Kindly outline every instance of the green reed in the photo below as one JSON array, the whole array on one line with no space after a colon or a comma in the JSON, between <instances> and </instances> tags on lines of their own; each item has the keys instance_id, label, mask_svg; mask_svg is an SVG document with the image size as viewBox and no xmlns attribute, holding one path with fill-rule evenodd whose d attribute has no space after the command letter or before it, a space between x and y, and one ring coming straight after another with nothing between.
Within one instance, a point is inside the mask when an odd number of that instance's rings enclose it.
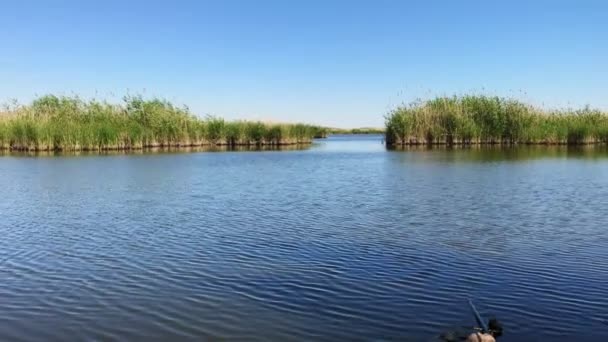
<instances>
[{"instance_id":1,"label":"green reed","mask_svg":"<svg viewBox=\"0 0 608 342\"><path fill-rule=\"evenodd\" d=\"M586 107L578 110L557 110L551 111L537 108L514 99L474 95L476 96L440 97L426 101L420 101L395 109L386 116L386 140L388 145L442 144L595 144L608 142L608 113Z\"/></svg>"},{"instance_id":2,"label":"green reed","mask_svg":"<svg viewBox=\"0 0 608 342\"><path fill-rule=\"evenodd\" d=\"M176 107L169 102L157 99L146 100L139 96L126 96L123 103L119 105L97 100L85 101L75 97L59 97L50 95L36 99L29 105L20 107L0 113L0 149L41 151L60 150L93 150L136 149L152 147L170 147L216 145L281 145L310 143L314 137L325 131L322 127L300 124L282 124L242 121L227 122L222 119L213 117L201 118L191 114L187 108Z\"/></svg>"}]
</instances>

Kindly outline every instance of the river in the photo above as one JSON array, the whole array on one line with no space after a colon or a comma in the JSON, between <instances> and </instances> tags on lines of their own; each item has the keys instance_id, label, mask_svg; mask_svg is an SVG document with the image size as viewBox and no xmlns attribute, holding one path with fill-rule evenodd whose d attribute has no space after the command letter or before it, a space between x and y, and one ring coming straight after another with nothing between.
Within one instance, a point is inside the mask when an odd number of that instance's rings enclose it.
<instances>
[{"instance_id":1,"label":"river","mask_svg":"<svg viewBox=\"0 0 608 342\"><path fill-rule=\"evenodd\" d=\"M604 147L585 148L545 147L386 150L379 135L363 136L332 136L302 150L37 156L5 153L0 159L0 340L303 340L430 340L443 330L475 324L466 300L472 298L483 316L497 316L505 325L504 341L604 340L608 335L608 150Z\"/></svg>"}]
</instances>

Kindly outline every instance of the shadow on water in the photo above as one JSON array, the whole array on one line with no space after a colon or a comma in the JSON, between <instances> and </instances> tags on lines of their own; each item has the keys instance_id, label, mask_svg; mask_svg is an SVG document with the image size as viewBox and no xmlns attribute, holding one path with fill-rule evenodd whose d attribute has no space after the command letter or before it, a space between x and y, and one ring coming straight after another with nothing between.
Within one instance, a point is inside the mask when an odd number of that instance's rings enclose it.
<instances>
[{"instance_id":1,"label":"shadow on water","mask_svg":"<svg viewBox=\"0 0 608 342\"><path fill-rule=\"evenodd\" d=\"M306 150L310 148L311 144L301 144L297 145L267 146L209 146L181 147L177 148L173 147L165 147L124 150L90 151L18 151L0 150L0 157L4 156L27 157L48 157L61 156L65 157L110 155L114 156L119 155L137 155L160 154L195 153L206 152L248 152L271 151L287 151Z\"/></svg>"},{"instance_id":2,"label":"shadow on water","mask_svg":"<svg viewBox=\"0 0 608 342\"><path fill-rule=\"evenodd\" d=\"M387 148L388 151L398 153L421 153L441 161L462 162L472 162L477 163L481 162L520 161L527 161L539 159L557 159L566 158L587 159L591 160L608 158L608 146L603 145L569 146L560 145L550 146L543 145L511 146L484 146L474 145L472 146L460 146L456 147L438 146L414 146L392 147Z\"/></svg>"}]
</instances>

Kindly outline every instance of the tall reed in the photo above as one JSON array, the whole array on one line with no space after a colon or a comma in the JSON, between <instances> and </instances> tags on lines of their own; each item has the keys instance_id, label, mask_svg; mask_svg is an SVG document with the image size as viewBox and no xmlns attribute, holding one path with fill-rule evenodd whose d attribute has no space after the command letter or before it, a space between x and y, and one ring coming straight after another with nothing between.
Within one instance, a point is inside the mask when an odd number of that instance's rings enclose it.
<instances>
[{"instance_id":1,"label":"tall reed","mask_svg":"<svg viewBox=\"0 0 608 342\"><path fill-rule=\"evenodd\" d=\"M101 101L85 101L75 97L60 97L49 95L34 100L30 105L22 106L0 113L0 149L41 151L60 150L93 150L138 149L152 147L170 147L216 145L272 145L305 144L310 143L314 137L325 130L321 127L302 124L278 124L244 121L227 122L222 119L214 117L201 118L191 114L188 109L176 107L169 102L157 99L146 100L139 96L129 96L124 98L124 103L119 105Z\"/></svg>"},{"instance_id":2,"label":"tall reed","mask_svg":"<svg viewBox=\"0 0 608 342\"><path fill-rule=\"evenodd\" d=\"M388 145L449 144L595 144L608 142L608 113L586 107L578 110L557 110L551 111L537 108L514 99L484 96L455 96L453 97L440 97L426 101L421 101L397 108L386 116L386 140Z\"/></svg>"}]
</instances>

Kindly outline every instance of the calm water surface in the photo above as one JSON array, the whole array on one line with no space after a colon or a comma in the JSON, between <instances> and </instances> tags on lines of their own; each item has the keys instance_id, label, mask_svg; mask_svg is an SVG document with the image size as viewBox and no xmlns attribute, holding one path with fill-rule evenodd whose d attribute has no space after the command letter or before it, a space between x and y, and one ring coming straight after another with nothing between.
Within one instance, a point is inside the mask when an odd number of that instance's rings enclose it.
<instances>
[{"instance_id":1,"label":"calm water surface","mask_svg":"<svg viewBox=\"0 0 608 342\"><path fill-rule=\"evenodd\" d=\"M608 339L608 153L605 148L587 149L543 148L386 151L379 136L359 137L332 137L304 150L282 151L33 157L9 155L0 158L0 340L200 340L211 339L268 340L430 340L443 330L474 324L465 300L474 298L483 316L495 315L505 323L505 341Z\"/></svg>"}]
</instances>

